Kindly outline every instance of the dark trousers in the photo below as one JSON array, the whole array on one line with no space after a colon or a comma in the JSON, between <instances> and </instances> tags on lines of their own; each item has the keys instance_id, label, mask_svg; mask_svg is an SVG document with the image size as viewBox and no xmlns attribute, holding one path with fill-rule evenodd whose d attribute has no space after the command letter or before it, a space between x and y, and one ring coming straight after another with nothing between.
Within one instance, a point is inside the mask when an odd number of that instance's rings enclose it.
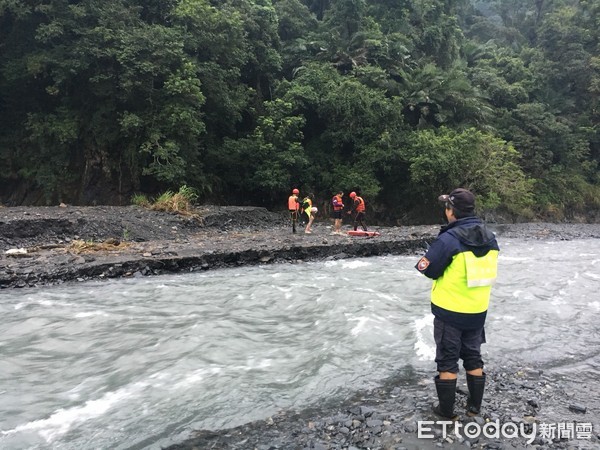
<instances>
[{"instance_id":1,"label":"dark trousers","mask_svg":"<svg viewBox=\"0 0 600 450\"><path fill-rule=\"evenodd\" d=\"M470 330L463 330L455 327L437 318L434 319L434 337L436 344L436 355L437 371L444 372L459 373L458 359L462 359L464 369L468 371L480 368L483 368L484 363L481 357L481 344L486 343L484 327Z\"/></svg>"},{"instance_id":2,"label":"dark trousers","mask_svg":"<svg viewBox=\"0 0 600 450\"><path fill-rule=\"evenodd\" d=\"M363 231L367 231L367 227L366 226L363 222L364 216L365 218L365 213L363 212L357 212L354 218L354 224L353 222L354 231L356 231L358 227L359 223L363 230Z\"/></svg>"},{"instance_id":3,"label":"dark trousers","mask_svg":"<svg viewBox=\"0 0 600 450\"><path fill-rule=\"evenodd\" d=\"M289 210L290 214L290 217L292 225L292 229L294 233L296 232L296 228L298 220L298 212L294 210Z\"/></svg>"}]
</instances>

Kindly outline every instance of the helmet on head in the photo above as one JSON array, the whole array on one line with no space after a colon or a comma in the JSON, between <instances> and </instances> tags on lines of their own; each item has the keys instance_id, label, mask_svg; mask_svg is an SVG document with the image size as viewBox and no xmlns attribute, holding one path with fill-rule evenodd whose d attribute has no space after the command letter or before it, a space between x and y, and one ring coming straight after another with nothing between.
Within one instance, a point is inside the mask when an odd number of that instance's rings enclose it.
<instances>
[{"instance_id":1,"label":"helmet on head","mask_svg":"<svg viewBox=\"0 0 600 450\"><path fill-rule=\"evenodd\" d=\"M299 190L295 188L296 189L293 189L292 193L295 194L299 194Z\"/></svg>"},{"instance_id":2,"label":"helmet on head","mask_svg":"<svg viewBox=\"0 0 600 450\"><path fill-rule=\"evenodd\" d=\"M349 195L350 198L354 198L356 197L356 193L355 192L351 192Z\"/></svg>"}]
</instances>

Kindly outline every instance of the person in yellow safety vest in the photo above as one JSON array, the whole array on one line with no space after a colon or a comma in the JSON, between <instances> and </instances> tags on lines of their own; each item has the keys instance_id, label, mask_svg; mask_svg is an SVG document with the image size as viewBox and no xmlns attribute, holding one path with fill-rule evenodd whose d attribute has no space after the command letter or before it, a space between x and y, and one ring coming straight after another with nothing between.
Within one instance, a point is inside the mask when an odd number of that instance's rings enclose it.
<instances>
[{"instance_id":1,"label":"person in yellow safety vest","mask_svg":"<svg viewBox=\"0 0 600 450\"><path fill-rule=\"evenodd\" d=\"M332 201L334 224L334 229L333 234L341 234L342 218L342 213L344 208L343 197L344 194L343 191L338 191L337 194L332 197Z\"/></svg>"},{"instance_id":2,"label":"person in yellow safety vest","mask_svg":"<svg viewBox=\"0 0 600 450\"><path fill-rule=\"evenodd\" d=\"M487 229L481 220L474 215L475 205L475 195L466 189L459 188L437 198L444 206L444 214L449 224L442 227L437 237L415 266L418 271L434 280L431 292L431 309L434 316L434 337L436 344L436 359L438 374L434 379L439 403L433 407L436 414L445 418L453 418L459 359L463 360L469 394L467 405L467 416L479 415L484 391L486 376L483 370L484 363L481 357L481 344L486 342L484 328L492 286L496 280L499 248L495 235Z\"/></svg>"},{"instance_id":3,"label":"person in yellow safety vest","mask_svg":"<svg viewBox=\"0 0 600 450\"><path fill-rule=\"evenodd\" d=\"M300 209L300 202L298 197L299 193L298 189L294 188L292 191L292 195L289 196L288 201L288 209L290 214L290 218L292 223L292 229L293 233L296 233L296 227L298 219L298 213Z\"/></svg>"},{"instance_id":4,"label":"person in yellow safety vest","mask_svg":"<svg viewBox=\"0 0 600 450\"><path fill-rule=\"evenodd\" d=\"M308 219L308 222L305 229L305 234L311 234L312 232L311 227L318 209L313 206L314 195L312 193L305 197L302 203L302 208Z\"/></svg>"}]
</instances>

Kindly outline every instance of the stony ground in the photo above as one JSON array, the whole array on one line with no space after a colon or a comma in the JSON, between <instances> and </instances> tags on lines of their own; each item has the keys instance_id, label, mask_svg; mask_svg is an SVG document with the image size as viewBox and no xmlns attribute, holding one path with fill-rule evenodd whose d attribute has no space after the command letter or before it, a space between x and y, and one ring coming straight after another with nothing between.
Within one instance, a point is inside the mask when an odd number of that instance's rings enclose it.
<instances>
[{"instance_id":1,"label":"stony ground","mask_svg":"<svg viewBox=\"0 0 600 450\"><path fill-rule=\"evenodd\" d=\"M249 449L266 450L283 449L306 450L311 449L330 450L382 449L386 450L451 449L598 449L600 445L598 395L591 398L585 388L574 390L572 385L559 379L555 374L524 368L490 367L481 416L469 417L464 414L468 390L463 375L457 388L455 411L459 419L444 430L444 425L430 423L439 420L431 411L431 406L436 400L433 380L424 379L417 383L406 380L406 374L398 374L398 378L391 378L379 388L358 394L341 404L307 411L283 411L262 421L254 422L232 429L216 431L198 431L186 441L168 446L168 450L215 449ZM501 434L502 427L510 423L523 430L515 433L513 428L507 428L506 434ZM569 432L558 433L559 423Z\"/></svg>"},{"instance_id":2,"label":"stony ground","mask_svg":"<svg viewBox=\"0 0 600 450\"><path fill-rule=\"evenodd\" d=\"M434 236L438 227L434 226L388 228L377 238L354 238L332 234L330 219L317 220L313 234L304 234L302 227L293 235L285 213L272 213L263 208L205 206L185 215L151 211L137 207L0 208L0 287L26 287L70 281L148 275L170 272L202 270L229 266L329 258L340 258L420 251L426 246L425 242Z\"/></svg>"},{"instance_id":3,"label":"stony ground","mask_svg":"<svg viewBox=\"0 0 600 450\"><path fill-rule=\"evenodd\" d=\"M23 288L59 283L118 277L139 277L170 272L204 270L235 265L298 262L302 260L407 253L420 254L437 233L439 226L423 226L376 228L382 235L374 238L360 238L331 234L331 220L317 217L313 234L291 233L286 214L270 212L263 208L203 206L187 215L156 212L137 207L70 207L30 207L0 208L0 288ZM492 364L488 371L489 381L483 415L474 419L461 415L460 422L463 426L471 422L482 425L496 421L517 423L529 433L534 426L563 423L592 424L593 430L581 439L539 434L530 445L524 438L467 438L462 434L450 433L445 437L437 426L431 439L418 438L418 421L436 419L429 413L435 390L427 376L417 383L408 383L402 374L375 390L357 393L355 397L340 403L303 411L284 411L266 420L227 430L200 431L184 442L174 442L171 449L349 449L508 448L600 448L600 394L596 384L600 378L579 382L566 380L559 374L515 367L496 367ZM532 239L554 239L600 238L600 224L489 224L499 236ZM458 410L464 407L467 391L464 382L456 397Z\"/></svg>"},{"instance_id":4,"label":"stony ground","mask_svg":"<svg viewBox=\"0 0 600 450\"><path fill-rule=\"evenodd\" d=\"M256 207L233 207L201 206L188 215L152 211L139 207L75 207L22 207L0 208L0 287L29 287L68 281L150 275L168 272L204 270L235 265L271 263L275 262L421 252L437 233L439 226L371 227L382 234L378 238L368 238L331 235L331 219L318 217L313 228L314 234L291 233L286 212L277 213ZM531 224L491 225L501 236L540 239L568 239L600 236L600 224Z\"/></svg>"},{"instance_id":5,"label":"stony ground","mask_svg":"<svg viewBox=\"0 0 600 450\"><path fill-rule=\"evenodd\" d=\"M285 215L270 212L263 208L251 207L227 207L207 206L199 207L188 214L182 214L154 211L142 207L132 206L121 207L117 206L79 207L68 206L66 207L20 207L0 208L0 247L30 247L49 244L61 244L76 239L98 242L110 239L138 242L161 241L177 241L184 240L198 232L210 230L218 232L239 231L246 229L258 230L284 225Z\"/></svg>"}]
</instances>

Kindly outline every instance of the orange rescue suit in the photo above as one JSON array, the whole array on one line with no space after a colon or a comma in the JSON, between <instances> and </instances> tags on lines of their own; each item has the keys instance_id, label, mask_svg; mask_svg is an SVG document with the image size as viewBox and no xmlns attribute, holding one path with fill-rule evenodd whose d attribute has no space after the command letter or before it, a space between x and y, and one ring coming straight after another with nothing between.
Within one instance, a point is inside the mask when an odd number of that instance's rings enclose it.
<instances>
[{"instance_id":1,"label":"orange rescue suit","mask_svg":"<svg viewBox=\"0 0 600 450\"><path fill-rule=\"evenodd\" d=\"M364 199L363 201L362 197L356 196L355 199L355 203L358 202L358 203L355 208L356 212L364 212L365 210L366 209Z\"/></svg>"},{"instance_id":2,"label":"orange rescue suit","mask_svg":"<svg viewBox=\"0 0 600 450\"><path fill-rule=\"evenodd\" d=\"M291 211L298 211L300 207L300 204L299 204L297 195L291 195L288 200L288 209Z\"/></svg>"}]
</instances>

